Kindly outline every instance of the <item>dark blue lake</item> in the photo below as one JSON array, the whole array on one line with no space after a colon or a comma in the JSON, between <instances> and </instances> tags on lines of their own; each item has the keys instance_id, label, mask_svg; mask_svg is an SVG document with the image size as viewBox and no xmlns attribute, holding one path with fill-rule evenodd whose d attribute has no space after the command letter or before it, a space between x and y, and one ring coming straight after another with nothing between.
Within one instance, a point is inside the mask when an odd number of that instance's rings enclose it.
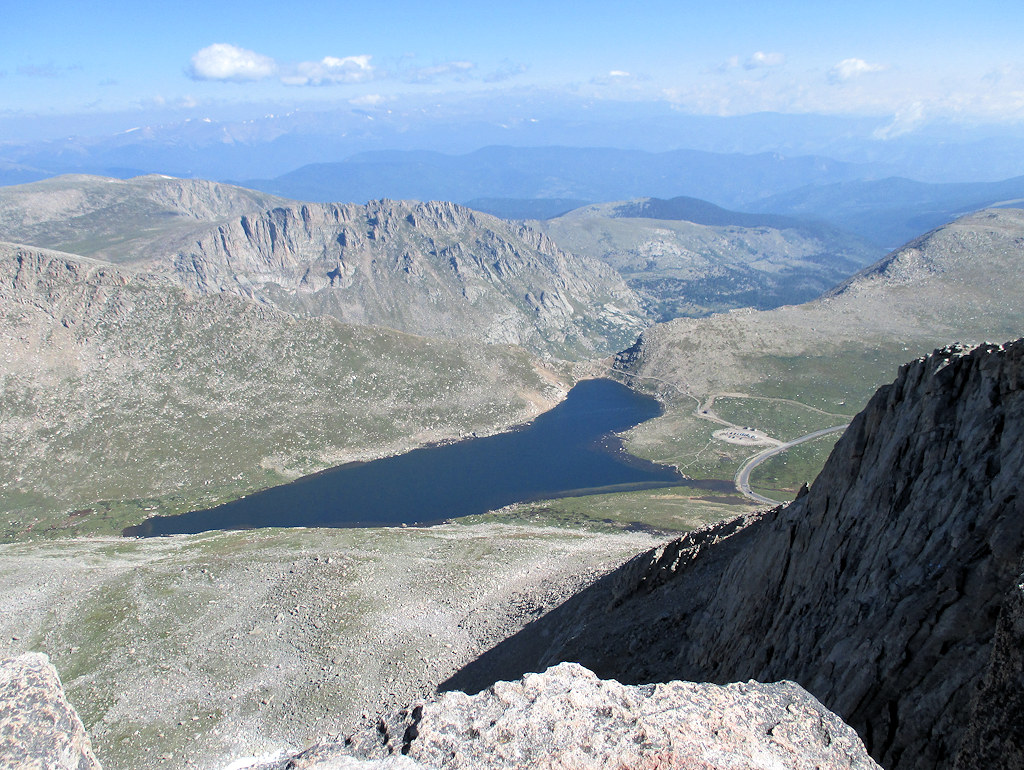
<instances>
[{"instance_id":1,"label":"dark blue lake","mask_svg":"<svg viewBox=\"0 0 1024 770\"><path fill-rule=\"evenodd\" d=\"M380 526L435 523L452 518L482 513L517 502L613 491L682 485L687 482L675 469L636 458L625 452L619 439L613 435L661 414L660 403L611 380L586 380L576 385L561 404L527 424L502 434L417 449L399 456L340 466L209 509L175 516L153 518L124 530L124 536L150 536L199 532L209 530L299 526L318 527Z\"/></svg>"}]
</instances>

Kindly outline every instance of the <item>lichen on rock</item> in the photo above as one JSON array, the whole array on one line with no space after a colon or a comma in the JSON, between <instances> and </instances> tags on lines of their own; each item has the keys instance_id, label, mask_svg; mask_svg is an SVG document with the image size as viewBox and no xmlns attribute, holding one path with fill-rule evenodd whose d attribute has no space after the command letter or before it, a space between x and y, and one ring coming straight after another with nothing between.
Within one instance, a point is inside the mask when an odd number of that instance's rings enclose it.
<instances>
[{"instance_id":1,"label":"lichen on rock","mask_svg":"<svg viewBox=\"0 0 1024 770\"><path fill-rule=\"evenodd\" d=\"M45 654L28 653L0 661L0 766L6 770L100 770L100 764L93 753L90 740L78 715L66 698L58 674Z\"/></svg>"}]
</instances>

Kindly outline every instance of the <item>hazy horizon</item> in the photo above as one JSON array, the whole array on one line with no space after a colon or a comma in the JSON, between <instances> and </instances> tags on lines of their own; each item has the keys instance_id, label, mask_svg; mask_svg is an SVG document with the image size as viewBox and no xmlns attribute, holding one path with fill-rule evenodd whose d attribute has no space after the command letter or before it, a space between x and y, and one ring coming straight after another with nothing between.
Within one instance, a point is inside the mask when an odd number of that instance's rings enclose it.
<instances>
[{"instance_id":1,"label":"hazy horizon","mask_svg":"<svg viewBox=\"0 0 1024 770\"><path fill-rule=\"evenodd\" d=\"M271 113L344 111L383 121L400 114L407 123L453 120L501 125L509 121L549 120L561 101L577 110L583 124L626 120L630 111L725 117L773 113L791 116L830 116L870 125L864 136L881 142L927 131L1024 137L1024 66L1018 44L1024 37L1024 15L1016 3L986 0L967 6L952 2L866 2L836 6L800 2L687 4L652 1L628 11L607 0L589 3L584 10L530 1L484 7L461 0L433 6L409 2L341 7L310 1L282 5L263 2L181 3L142 6L118 0L87 7L61 0L46 6L19 5L8 9L7 34L0 52L0 142L108 135L138 127L206 119L219 122L260 121Z\"/></svg>"}]
</instances>

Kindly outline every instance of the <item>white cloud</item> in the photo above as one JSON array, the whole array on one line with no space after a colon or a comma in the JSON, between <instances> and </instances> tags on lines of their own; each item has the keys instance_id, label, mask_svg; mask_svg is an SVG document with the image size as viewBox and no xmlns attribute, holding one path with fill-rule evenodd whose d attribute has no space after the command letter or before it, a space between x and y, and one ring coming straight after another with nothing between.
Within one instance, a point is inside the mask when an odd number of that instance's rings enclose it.
<instances>
[{"instance_id":1,"label":"white cloud","mask_svg":"<svg viewBox=\"0 0 1024 770\"><path fill-rule=\"evenodd\" d=\"M648 75L642 73L638 74L623 70L610 70L606 75L595 77L590 80L590 84L605 87L624 87L632 91L636 91L640 85L649 81L650 79Z\"/></svg>"},{"instance_id":2,"label":"white cloud","mask_svg":"<svg viewBox=\"0 0 1024 770\"><path fill-rule=\"evenodd\" d=\"M451 61L433 65L409 70L405 75L405 80L414 83L431 83L439 78L453 76L460 79L466 76L477 67L475 63L467 61Z\"/></svg>"},{"instance_id":3,"label":"white cloud","mask_svg":"<svg viewBox=\"0 0 1024 770\"><path fill-rule=\"evenodd\" d=\"M720 72L727 72L736 69L740 67L740 57L736 55L733 55L720 64L717 70Z\"/></svg>"},{"instance_id":4,"label":"white cloud","mask_svg":"<svg viewBox=\"0 0 1024 770\"><path fill-rule=\"evenodd\" d=\"M842 83L866 74L880 72L886 68L882 65L869 63L862 59L856 58L848 58L841 61L830 70L828 77L830 82L835 83Z\"/></svg>"},{"instance_id":5,"label":"white cloud","mask_svg":"<svg viewBox=\"0 0 1024 770\"><path fill-rule=\"evenodd\" d=\"M785 63L785 57L783 53L758 51L753 54L745 61L743 66L747 70L776 67Z\"/></svg>"},{"instance_id":6,"label":"white cloud","mask_svg":"<svg viewBox=\"0 0 1024 770\"><path fill-rule=\"evenodd\" d=\"M1024 65L1011 64L981 72L965 70L951 73L932 68L889 65L871 60L832 61L824 66L788 61L778 69L744 70L741 58L715 62L702 71L682 72L672 84L658 84L660 95L676 109L692 114L739 115L760 112L837 114L881 118L876 136L880 141L919 131L936 120L1024 123ZM836 77L849 76L847 81L827 79L833 69Z\"/></svg>"},{"instance_id":7,"label":"white cloud","mask_svg":"<svg viewBox=\"0 0 1024 770\"><path fill-rule=\"evenodd\" d=\"M247 82L275 79L287 86L322 86L359 83L382 79L395 79L417 84L429 84L441 80L499 82L527 71L524 65L505 62L500 69L488 74L478 74L475 61L455 60L419 67L407 65L389 71L379 70L372 64L370 55L326 56L317 61L286 62L229 43L218 43L203 48L192 57L188 73L195 80Z\"/></svg>"},{"instance_id":8,"label":"white cloud","mask_svg":"<svg viewBox=\"0 0 1024 770\"><path fill-rule=\"evenodd\" d=\"M261 80L273 77L278 71L278 64L270 57L228 43L218 43L206 47L197 52L191 59L190 75L196 80L215 80L241 82Z\"/></svg>"},{"instance_id":9,"label":"white cloud","mask_svg":"<svg viewBox=\"0 0 1024 770\"><path fill-rule=\"evenodd\" d=\"M286 85L300 86L363 82L372 79L376 74L368 55L361 55L341 57L327 56L320 60L291 63L282 63L268 56L230 44L218 43L203 48L192 57L189 73L193 79L239 82L249 82L277 78Z\"/></svg>"},{"instance_id":10,"label":"white cloud","mask_svg":"<svg viewBox=\"0 0 1024 770\"><path fill-rule=\"evenodd\" d=\"M368 55L356 55L358 56L336 57L328 56L317 62L300 62L296 64L282 66L281 80L284 84L297 86L363 82L376 76Z\"/></svg>"}]
</instances>

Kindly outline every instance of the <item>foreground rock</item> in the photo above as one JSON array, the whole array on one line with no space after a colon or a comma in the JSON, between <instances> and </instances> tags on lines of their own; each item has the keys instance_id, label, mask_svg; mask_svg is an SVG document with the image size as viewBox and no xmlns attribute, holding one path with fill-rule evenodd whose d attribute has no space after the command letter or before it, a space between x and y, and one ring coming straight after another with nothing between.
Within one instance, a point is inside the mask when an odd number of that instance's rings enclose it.
<instances>
[{"instance_id":1,"label":"foreground rock","mask_svg":"<svg viewBox=\"0 0 1024 770\"><path fill-rule=\"evenodd\" d=\"M1019 493L1024 450L1024 339L1001 347L947 348L904 366L894 384L881 388L840 440L809 493L789 505L694 532L635 559L464 669L446 685L471 691L562 660L578 661L606 677L627 681L786 679L797 681L857 729L874 758L889 769L949 767L963 744L965 767L1021 767L1021 575L1024 552L1024 502Z\"/></svg>"},{"instance_id":2,"label":"foreground rock","mask_svg":"<svg viewBox=\"0 0 1024 770\"><path fill-rule=\"evenodd\" d=\"M92 751L90 740L78 715L66 699L58 675L45 654L29 653L0 661L0 767L10 770L42 768L49 770L100 770L100 765Z\"/></svg>"},{"instance_id":3,"label":"foreground rock","mask_svg":"<svg viewBox=\"0 0 1024 770\"><path fill-rule=\"evenodd\" d=\"M414 707L403 720L379 727L376 733L354 737L346 744L322 745L262 770L293 768L323 769L349 767L351 751L392 752L396 756L381 763L397 762L399 753L421 764L408 767L495 770L518 768L615 769L680 768L876 768L853 730L792 682L718 685L686 682L633 686L602 680L580 665L565 663L540 674L529 674L518 682L502 682L475 696L452 692ZM405 767L400 765L370 763L351 767Z\"/></svg>"}]
</instances>

